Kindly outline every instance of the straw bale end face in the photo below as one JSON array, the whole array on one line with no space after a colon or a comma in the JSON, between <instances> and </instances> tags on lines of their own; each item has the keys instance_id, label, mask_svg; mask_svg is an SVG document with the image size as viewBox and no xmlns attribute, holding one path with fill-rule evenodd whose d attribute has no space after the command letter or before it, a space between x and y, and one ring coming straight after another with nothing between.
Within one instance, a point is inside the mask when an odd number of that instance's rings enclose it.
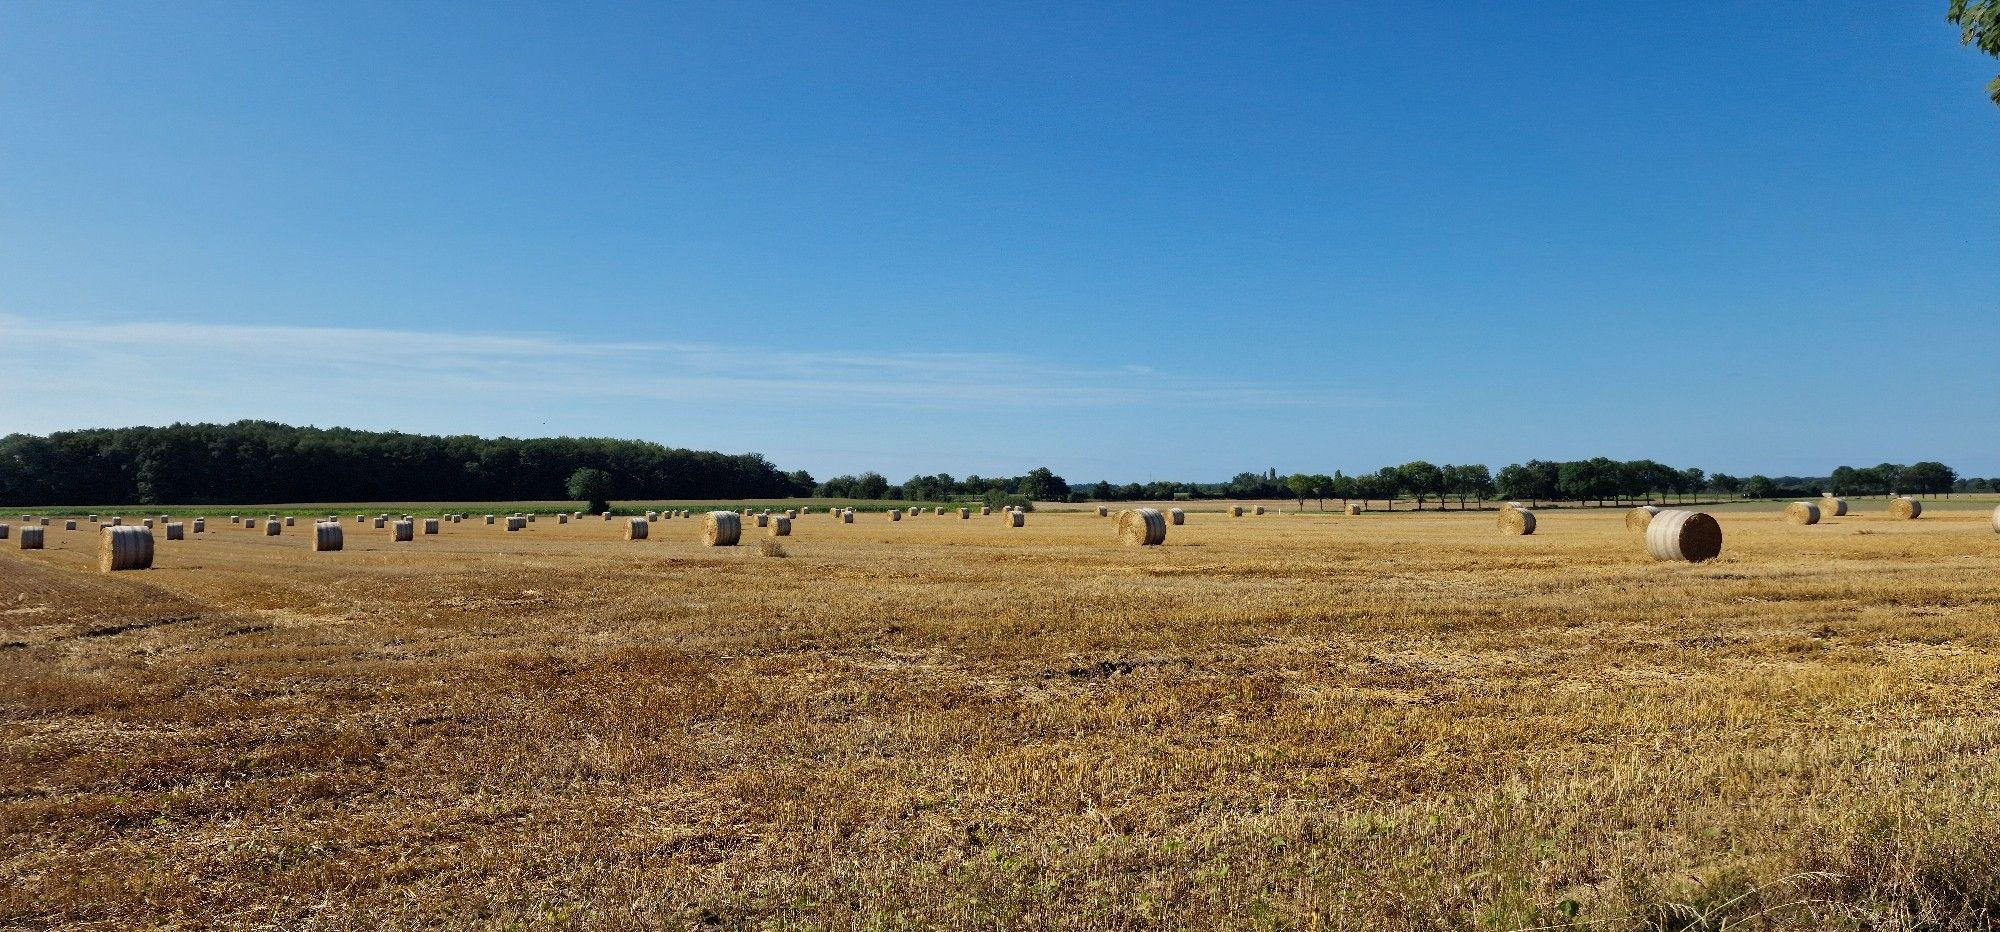
<instances>
[{"instance_id":1,"label":"straw bale end face","mask_svg":"<svg viewBox=\"0 0 2000 932\"><path fill-rule=\"evenodd\" d=\"M19 537L19 547L23 550L39 550L44 549L45 533L44 529L39 526L22 528Z\"/></svg>"},{"instance_id":2,"label":"straw bale end face","mask_svg":"<svg viewBox=\"0 0 2000 932\"><path fill-rule=\"evenodd\" d=\"M741 516L731 511L710 511L703 517L702 537L703 543L708 546L725 547L732 547L738 544L741 534Z\"/></svg>"},{"instance_id":3,"label":"straw bale end face","mask_svg":"<svg viewBox=\"0 0 2000 932\"><path fill-rule=\"evenodd\" d=\"M1657 506L1645 505L1632 508L1625 514L1624 523L1628 530L1643 532L1650 524L1654 516L1662 510Z\"/></svg>"},{"instance_id":4,"label":"straw bale end face","mask_svg":"<svg viewBox=\"0 0 2000 932\"><path fill-rule=\"evenodd\" d=\"M1173 508L1168 511L1169 520L1171 525L1176 526L1184 525L1185 521L1185 514L1183 510L1179 508Z\"/></svg>"},{"instance_id":5,"label":"straw bale end face","mask_svg":"<svg viewBox=\"0 0 2000 932\"><path fill-rule=\"evenodd\" d=\"M1525 508L1512 507L1501 509L1498 513L1497 524L1503 533L1518 536L1532 535L1536 532L1537 522L1535 513Z\"/></svg>"},{"instance_id":6,"label":"straw bale end face","mask_svg":"<svg viewBox=\"0 0 2000 932\"><path fill-rule=\"evenodd\" d=\"M1144 508L1118 512L1116 528L1119 537L1126 545L1139 546L1155 546L1165 543L1168 525L1165 518L1157 509Z\"/></svg>"}]
</instances>

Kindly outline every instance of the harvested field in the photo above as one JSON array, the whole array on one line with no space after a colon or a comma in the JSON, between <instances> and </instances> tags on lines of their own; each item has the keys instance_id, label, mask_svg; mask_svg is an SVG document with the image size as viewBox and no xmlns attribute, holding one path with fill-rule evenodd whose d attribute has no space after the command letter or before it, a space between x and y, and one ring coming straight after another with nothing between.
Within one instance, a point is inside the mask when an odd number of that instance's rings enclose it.
<instances>
[{"instance_id":1,"label":"harvested field","mask_svg":"<svg viewBox=\"0 0 2000 932\"><path fill-rule=\"evenodd\" d=\"M617 522L537 523L513 533L474 520L396 544L387 530L348 524L344 551L312 553L312 534L206 534L158 544L153 570L99 575L96 531L47 530L47 550L0 552L0 928L596 928L801 927L1506 929L1584 921L1589 929L1984 927L2000 880L1987 855L2000 830L2000 546L1988 505L1905 521L1866 507L1804 535L1771 512L1717 511L1728 538L1721 558L1700 564L1654 562L1618 511L1546 511L1534 536L1495 535L1493 512L1285 516L1253 522L1192 510L1161 547L1126 547L1093 512L1043 513L1018 530L1000 515L948 521L798 521L780 550L705 547L692 520L627 542Z\"/></svg>"}]
</instances>

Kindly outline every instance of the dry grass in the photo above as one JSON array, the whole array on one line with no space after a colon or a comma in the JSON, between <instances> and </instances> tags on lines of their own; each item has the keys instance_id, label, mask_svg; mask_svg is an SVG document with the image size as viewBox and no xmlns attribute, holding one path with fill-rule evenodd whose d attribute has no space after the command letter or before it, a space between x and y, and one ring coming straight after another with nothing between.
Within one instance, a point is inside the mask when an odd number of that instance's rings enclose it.
<instances>
[{"instance_id":1,"label":"dry grass","mask_svg":"<svg viewBox=\"0 0 2000 932\"><path fill-rule=\"evenodd\" d=\"M1109 524L1084 514L1045 514L1021 531L994 520L798 524L784 560L702 545L694 521L633 545L600 521L513 532L472 522L395 546L386 532L349 527L345 552L311 554L309 537L210 533L160 548L153 571L97 575L93 533L49 533L49 550L0 556L0 927L533 928L1149 928L1502 929L1583 921L1588 929L1988 928L2000 907L2000 714L2000 543L1985 512L1940 512L1915 522L1854 515L1802 536L1772 513L1723 515L1730 544L1719 560L1696 565L1652 562L1615 512L1546 513L1534 537L1494 535L1492 512L1243 521L1193 512L1164 547L1120 547Z\"/></svg>"}]
</instances>

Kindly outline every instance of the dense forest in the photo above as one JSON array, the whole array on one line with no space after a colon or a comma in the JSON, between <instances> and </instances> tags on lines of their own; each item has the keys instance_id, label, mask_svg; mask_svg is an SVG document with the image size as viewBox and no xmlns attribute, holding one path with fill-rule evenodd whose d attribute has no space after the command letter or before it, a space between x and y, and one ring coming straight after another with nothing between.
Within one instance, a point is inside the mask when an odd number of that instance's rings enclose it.
<instances>
[{"instance_id":1,"label":"dense forest","mask_svg":"<svg viewBox=\"0 0 2000 932\"><path fill-rule=\"evenodd\" d=\"M1936 494L2000 490L2000 480L1963 478L1940 462L1838 468L1825 477L1740 477L1642 460L1527 461L1492 472L1483 464L1439 465L1419 460L1356 475L1244 471L1226 482L1098 483L1074 486L1045 467L1014 477L919 475L895 485L876 472L840 476L817 484L806 471L782 472L761 456L676 449L649 442L598 438L496 439L298 427L244 420L230 425L198 424L59 432L45 437L15 434L0 439L0 506L64 504L184 504L328 501L455 501L739 499L805 496L922 501L983 500L990 502L1163 500L1176 499L1414 500L1419 507L1503 499L1597 503L1713 497L1764 499L1813 495Z\"/></svg>"},{"instance_id":2,"label":"dense forest","mask_svg":"<svg viewBox=\"0 0 2000 932\"><path fill-rule=\"evenodd\" d=\"M812 479L803 473L784 474L758 454L733 455L671 448L648 442L596 438L496 439L295 427L269 422L244 421L226 425L196 424L60 432L44 437L15 434L0 439L0 504L181 504L331 501L510 501L563 499L567 480L581 468L597 468L609 474L612 497L639 499L784 497L811 493Z\"/></svg>"}]
</instances>

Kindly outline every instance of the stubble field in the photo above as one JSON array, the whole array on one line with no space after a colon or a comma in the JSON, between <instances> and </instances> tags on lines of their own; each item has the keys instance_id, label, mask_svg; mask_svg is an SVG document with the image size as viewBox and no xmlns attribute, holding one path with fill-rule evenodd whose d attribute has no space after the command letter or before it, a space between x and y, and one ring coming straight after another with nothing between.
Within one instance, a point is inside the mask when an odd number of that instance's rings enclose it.
<instances>
[{"instance_id":1,"label":"stubble field","mask_svg":"<svg viewBox=\"0 0 2000 932\"><path fill-rule=\"evenodd\" d=\"M643 543L620 540L617 522L537 523L516 534L469 521L405 544L347 517L345 552L311 553L309 521L272 539L211 516L206 534L161 544L153 571L98 575L94 532L50 530L46 552L0 551L0 928L1038 928L1618 929L1990 928L2000 913L2000 542L1985 512L1934 510L1911 522L1865 513L1796 528L1763 511L1724 510L1725 555L1705 565L1653 563L1617 511L1546 512L1534 537L1500 536L1490 512L1240 517L1195 512L1156 549L1117 546L1110 521L1079 513L1033 513L1019 530L994 517L801 516L775 556L756 527L727 551L698 545L698 520L662 520Z\"/></svg>"}]
</instances>

